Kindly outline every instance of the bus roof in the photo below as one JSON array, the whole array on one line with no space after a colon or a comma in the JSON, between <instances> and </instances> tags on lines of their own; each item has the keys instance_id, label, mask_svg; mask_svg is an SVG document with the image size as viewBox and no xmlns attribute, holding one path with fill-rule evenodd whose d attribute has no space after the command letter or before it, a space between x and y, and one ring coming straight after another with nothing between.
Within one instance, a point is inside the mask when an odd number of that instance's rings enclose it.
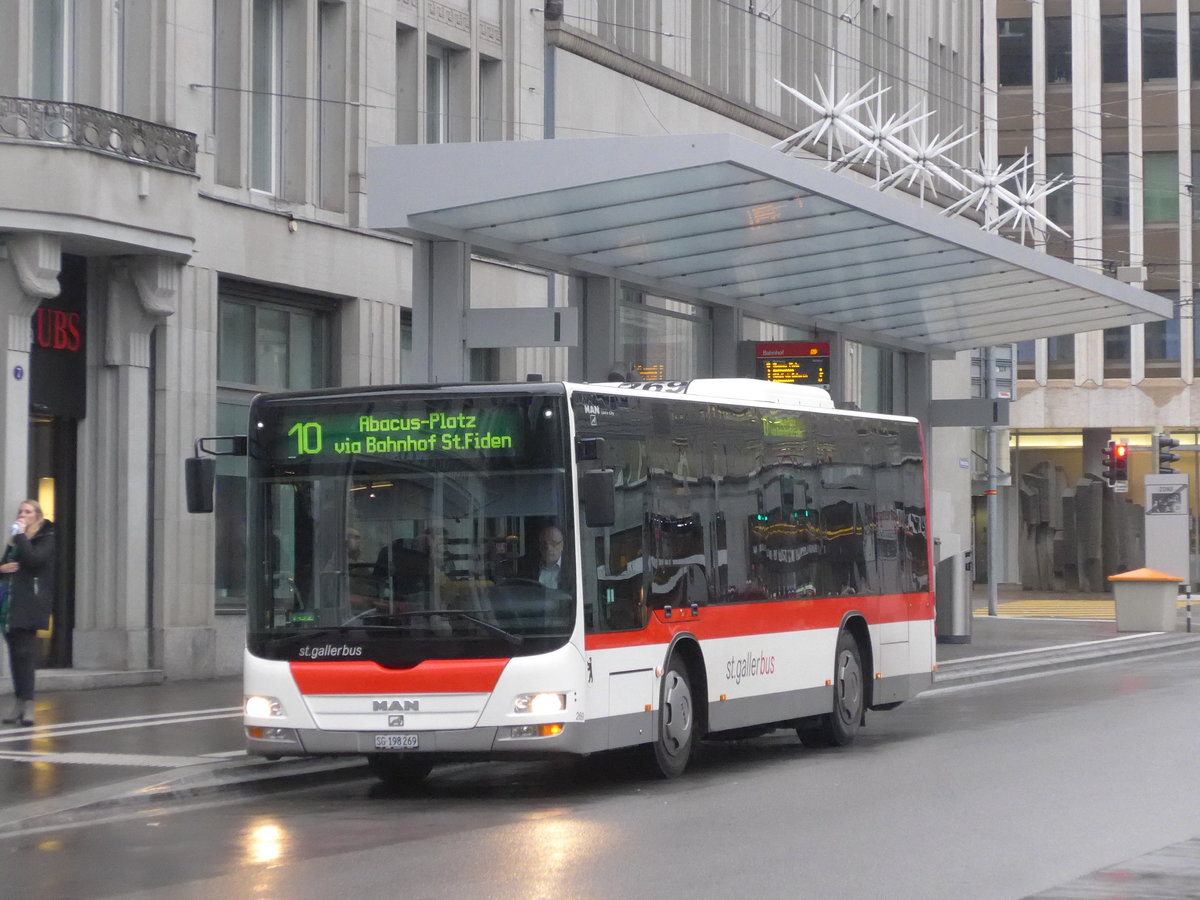
<instances>
[{"instance_id":1,"label":"bus roof","mask_svg":"<svg viewBox=\"0 0 1200 900\"><path fill-rule=\"evenodd\" d=\"M770 406L788 409L799 408L832 412L868 418L917 421L914 417L865 412L854 409L838 409L828 392L820 387L766 381L752 378L702 378L688 381L573 383L566 385L570 391L602 390L620 393L652 393L663 396L722 403L738 403L757 406Z\"/></svg>"}]
</instances>

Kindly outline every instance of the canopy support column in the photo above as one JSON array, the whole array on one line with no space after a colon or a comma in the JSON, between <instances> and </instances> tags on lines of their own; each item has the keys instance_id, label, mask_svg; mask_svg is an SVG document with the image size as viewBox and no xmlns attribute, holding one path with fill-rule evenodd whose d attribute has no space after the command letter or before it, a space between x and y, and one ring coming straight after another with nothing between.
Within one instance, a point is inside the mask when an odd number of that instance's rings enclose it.
<instances>
[{"instance_id":1,"label":"canopy support column","mask_svg":"<svg viewBox=\"0 0 1200 900\"><path fill-rule=\"evenodd\" d=\"M421 241L414 241L412 349L414 379L434 383L454 383L468 380L468 363L466 351L466 315L470 305L470 275L471 253L469 244L455 241Z\"/></svg>"}]
</instances>

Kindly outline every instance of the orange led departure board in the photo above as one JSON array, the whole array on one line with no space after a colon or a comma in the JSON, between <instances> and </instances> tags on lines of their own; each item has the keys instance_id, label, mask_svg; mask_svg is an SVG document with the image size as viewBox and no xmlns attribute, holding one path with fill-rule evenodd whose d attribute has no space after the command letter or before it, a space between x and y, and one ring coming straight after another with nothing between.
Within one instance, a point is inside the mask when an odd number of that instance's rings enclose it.
<instances>
[{"instance_id":1,"label":"orange led departure board","mask_svg":"<svg viewBox=\"0 0 1200 900\"><path fill-rule=\"evenodd\" d=\"M756 378L774 382L823 386L830 384L829 373L830 351L828 342L760 342L755 345Z\"/></svg>"},{"instance_id":2,"label":"orange led departure board","mask_svg":"<svg viewBox=\"0 0 1200 900\"><path fill-rule=\"evenodd\" d=\"M633 368L642 381L659 381L666 380L666 365L663 363L635 363Z\"/></svg>"}]
</instances>

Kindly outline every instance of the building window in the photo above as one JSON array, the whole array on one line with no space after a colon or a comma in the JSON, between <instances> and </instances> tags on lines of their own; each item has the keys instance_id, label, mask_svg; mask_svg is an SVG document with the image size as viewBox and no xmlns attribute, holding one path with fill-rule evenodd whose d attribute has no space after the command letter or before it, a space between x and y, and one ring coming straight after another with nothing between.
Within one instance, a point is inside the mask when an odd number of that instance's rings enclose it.
<instances>
[{"instance_id":1,"label":"building window","mask_svg":"<svg viewBox=\"0 0 1200 900\"><path fill-rule=\"evenodd\" d=\"M1073 334L1047 338L1047 351L1048 369L1047 374L1049 378L1074 378L1075 354L1075 338Z\"/></svg>"},{"instance_id":2,"label":"building window","mask_svg":"<svg viewBox=\"0 0 1200 900\"><path fill-rule=\"evenodd\" d=\"M748 13L732 4L716 3L692 3L692 52L693 76L716 91L740 98L745 88L746 45Z\"/></svg>"},{"instance_id":3,"label":"building window","mask_svg":"<svg viewBox=\"0 0 1200 900\"><path fill-rule=\"evenodd\" d=\"M1109 377L1130 377L1130 352L1131 344L1129 327L1123 326L1104 329L1104 376Z\"/></svg>"},{"instance_id":4,"label":"building window","mask_svg":"<svg viewBox=\"0 0 1200 900\"><path fill-rule=\"evenodd\" d=\"M1069 84L1072 78L1071 43L1071 17L1047 17L1045 23L1046 61L1046 81L1048 85L1059 84Z\"/></svg>"},{"instance_id":5,"label":"building window","mask_svg":"<svg viewBox=\"0 0 1200 900\"><path fill-rule=\"evenodd\" d=\"M861 409L865 411L889 414L897 412L895 408L897 363L900 359L896 351L867 344L858 344L858 357L860 368L860 391L856 401Z\"/></svg>"},{"instance_id":6,"label":"building window","mask_svg":"<svg viewBox=\"0 0 1200 900\"><path fill-rule=\"evenodd\" d=\"M1190 16L1190 57L1191 81L1200 80L1200 13L1193 12Z\"/></svg>"},{"instance_id":7,"label":"building window","mask_svg":"<svg viewBox=\"0 0 1200 900\"><path fill-rule=\"evenodd\" d=\"M40 0L32 5L33 21L33 74L32 90L34 98L53 101L68 101L71 97L71 78L70 61L73 57L73 21L74 7L73 0Z\"/></svg>"},{"instance_id":8,"label":"building window","mask_svg":"<svg viewBox=\"0 0 1200 900\"><path fill-rule=\"evenodd\" d=\"M250 185L252 189L275 194L278 188L280 113L279 97L282 83L282 36L280 0L254 0L252 14L251 72Z\"/></svg>"},{"instance_id":9,"label":"building window","mask_svg":"<svg viewBox=\"0 0 1200 900\"><path fill-rule=\"evenodd\" d=\"M1195 187L1196 180L1200 178L1200 151L1193 151L1191 155L1191 177L1193 184L1189 185L1185 188L1193 198L1192 203L1192 213L1193 221L1200 222L1200 191L1197 191Z\"/></svg>"},{"instance_id":10,"label":"building window","mask_svg":"<svg viewBox=\"0 0 1200 900\"><path fill-rule=\"evenodd\" d=\"M224 281L219 288L217 426L219 434L246 434L248 409L253 396L261 391L292 390L325 386L329 383L330 309L284 293ZM245 607L245 459L219 458L215 502L217 545L215 576L218 609L236 611Z\"/></svg>"},{"instance_id":11,"label":"building window","mask_svg":"<svg viewBox=\"0 0 1200 900\"><path fill-rule=\"evenodd\" d=\"M618 329L618 343L621 362L628 374L635 374L645 380L686 380L711 375L711 317L707 308L696 304L645 294L626 288L619 308Z\"/></svg>"},{"instance_id":12,"label":"building window","mask_svg":"<svg viewBox=\"0 0 1200 900\"><path fill-rule=\"evenodd\" d=\"M1035 375L1036 351L1036 340L1019 341L1016 346L1017 358L1017 377L1024 379L1033 379Z\"/></svg>"},{"instance_id":13,"label":"building window","mask_svg":"<svg viewBox=\"0 0 1200 900\"><path fill-rule=\"evenodd\" d=\"M1102 189L1103 223L1107 225L1128 225L1129 211L1129 166L1127 153L1105 153L1102 158Z\"/></svg>"},{"instance_id":14,"label":"building window","mask_svg":"<svg viewBox=\"0 0 1200 900\"><path fill-rule=\"evenodd\" d=\"M503 139L503 65L501 61L480 56L479 63L478 107L479 113L476 139L482 141L493 141Z\"/></svg>"},{"instance_id":15,"label":"building window","mask_svg":"<svg viewBox=\"0 0 1200 900\"><path fill-rule=\"evenodd\" d=\"M1101 50L1102 78L1104 83L1125 83L1127 79L1127 20L1125 16L1102 16L1101 21Z\"/></svg>"},{"instance_id":16,"label":"building window","mask_svg":"<svg viewBox=\"0 0 1200 900\"><path fill-rule=\"evenodd\" d=\"M642 0L633 4L625 0L598 0L597 34L600 38L636 55L656 62L661 59L661 44L663 34L661 0Z\"/></svg>"},{"instance_id":17,"label":"building window","mask_svg":"<svg viewBox=\"0 0 1200 900\"><path fill-rule=\"evenodd\" d=\"M1046 157L1046 177L1048 182L1058 175L1060 181L1066 182L1065 186L1058 188L1046 198L1046 214L1049 219L1065 231L1071 231L1073 224L1073 184L1071 180L1073 173L1073 157L1069 154L1051 154Z\"/></svg>"},{"instance_id":18,"label":"building window","mask_svg":"<svg viewBox=\"0 0 1200 900\"><path fill-rule=\"evenodd\" d=\"M449 142L451 106L450 99L450 73L451 51L447 48L430 44L426 59L426 127L425 142L431 144Z\"/></svg>"},{"instance_id":19,"label":"building window","mask_svg":"<svg viewBox=\"0 0 1200 900\"><path fill-rule=\"evenodd\" d=\"M1179 187L1178 154L1172 150L1167 152L1148 152L1144 154L1144 223L1177 223L1179 211Z\"/></svg>"},{"instance_id":20,"label":"building window","mask_svg":"<svg viewBox=\"0 0 1200 900\"><path fill-rule=\"evenodd\" d=\"M809 328L801 328L796 326L754 318L748 315L742 315L742 339L749 341L816 341L816 330Z\"/></svg>"},{"instance_id":21,"label":"building window","mask_svg":"<svg viewBox=\"0 0 1200 900\"><path fill-rule=\"evenodd\" d=\"M1143 76L1146 81L1160 79L1174 79L1176 75L1176 37L1175 14L1143 14L1142 21Z\"/></svg>"},{"instance_id":22,"label":"building window","mask_svg":"<svg viewBox=\"0 0 1200 900\"><path fill-rule=\"evenodd\" d=\"M1030 18L1007 18L998 20L998 46L997 50L999 86L1023 86L1032 84L1032 22Z\"/></svg>"},{"instance_id":23,"label":"building window","mask_svg":"<svg viewBox=\"0 0 1200 900\"><path fill-rule=\"evenodd\" d=\"M244 126L242 120L242 108L243 102L241 53L243 41L240 5L213 3L212 79L213 83L211 112L212 126L216 141L215 178L218 183L233 187L241 187L245 184L244 161Z\"/></svg>"},{"instance_id":24,"label":"building window","mask_svg":"<svg viewBox=\"0 0 1200 900\"><path fill-rule=\"evenodd\" d=\"M1196 317L1191 320L1191 328L1193 336L1193 374L1200 376L1200 317Z\"/></svg>"},{"instance_id":25,"label":"building window","mask_svg":"<svg viewBox=\"0 0 1200 900\"><path fill-rule=\"evenodd\" d=\"M1148 376L1167 377L1178 377L1180 373L1179 365L1180 355L1180 328L1178 292L1155 292L1174 301L1175 317L1169 320L1147 322L1144 326L1145 371Z\"/></svg>"},{"instance_id":26,"label":"building window","mask_svg":"<svg viewBox=\"0 0 1200 900\"><path fill-rule=\"evenodd\" d=\"M415 144L420 141L419 130L420 110L424 105L418 102L419 68L421 61L419 51L419 34L417 30L398 25L396 33L395 101L396 105L396 144Z\"/></svg>"}]
</instances>

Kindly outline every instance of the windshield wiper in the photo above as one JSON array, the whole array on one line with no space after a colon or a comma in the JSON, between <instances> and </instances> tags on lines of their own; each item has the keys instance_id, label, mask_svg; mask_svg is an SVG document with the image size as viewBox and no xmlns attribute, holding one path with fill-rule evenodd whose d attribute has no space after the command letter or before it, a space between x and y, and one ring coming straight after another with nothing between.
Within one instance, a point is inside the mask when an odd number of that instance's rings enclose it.
<instances>
[{"instance_id":1,"label":"windshield wiper","mask_svg":"<svg viewBox=\"0 0 1200 900\"><path fill-rule=\"evenodd\" d=\"M500 626L490 623L474 614L475 611L450 609L439 611L443 614L455 615L466 619L503 638L508 642L518 646L525 640L522 636L508 631Z\"/></svg>"}]
</instances>

